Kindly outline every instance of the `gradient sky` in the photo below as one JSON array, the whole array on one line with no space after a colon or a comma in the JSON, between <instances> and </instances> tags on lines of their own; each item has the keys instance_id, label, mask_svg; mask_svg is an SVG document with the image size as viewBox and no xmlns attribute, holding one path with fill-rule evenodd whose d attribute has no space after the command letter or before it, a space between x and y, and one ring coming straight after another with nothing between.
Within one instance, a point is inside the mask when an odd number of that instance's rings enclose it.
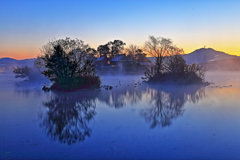
<instances>
[{"instance_id":1,"label":"gradient sky","mask_svg":"<svg viewBox=\"0 0 240 160\"><path fill-rule=\"evenodd\" d=\"M153 35L157 37L163 37L172 39L177 46L184 49L186 54L204 46L235 55L240 55L240 0L0 0L0 58L5 57L9 57L19 59L34 58L41 53L40 48L50 40L68 37L81 39L95 49L99 45L104 44L115 39L119 39L123 41L127 44L133 44L143 46L145 41L148 40L149 35Z\"/></svg>"}]
</instances>

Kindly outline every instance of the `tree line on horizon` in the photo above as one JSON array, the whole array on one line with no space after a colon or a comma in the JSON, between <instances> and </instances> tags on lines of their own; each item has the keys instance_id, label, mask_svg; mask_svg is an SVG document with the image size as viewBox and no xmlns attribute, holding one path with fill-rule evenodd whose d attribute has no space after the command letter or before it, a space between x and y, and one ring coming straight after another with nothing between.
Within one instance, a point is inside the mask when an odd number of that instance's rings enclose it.
<instances>
[{"instance_id":1,"label":"tree line on horizon","mask_svg":"<svg viewBox=\"0 0 240 160\"><path fill-rule=\"evenodd\" d=\"M182 56L184 53L183 49L176 47L173 43L171 39L160 37L149 36L149 40L145 44L144 48L142 50L137 46L132 44L125 48L123 47L127 44L120 40L115 40L99 46L96 50L92 48L81 40L77 39L70 39L70 38L55 40L49 42L41 48L42 55L35 60L34 64L41 72L44 75L53 82L51 89L64 90L75 90L92 87L99 87L101 83L100 76L96 74L94 63L95 57L105 57L112 59L118 55L124 53L134 61L137 54L148 55L154 57L154 63L145 70L143 79L150 83L167 83L186 84L203 83L205 71L203 67L197 64L187 65ZM23 67L22 70L18 67L13 70L17 77L27 77L27 72L24 76Z\"/></svg>"}]
</instances>

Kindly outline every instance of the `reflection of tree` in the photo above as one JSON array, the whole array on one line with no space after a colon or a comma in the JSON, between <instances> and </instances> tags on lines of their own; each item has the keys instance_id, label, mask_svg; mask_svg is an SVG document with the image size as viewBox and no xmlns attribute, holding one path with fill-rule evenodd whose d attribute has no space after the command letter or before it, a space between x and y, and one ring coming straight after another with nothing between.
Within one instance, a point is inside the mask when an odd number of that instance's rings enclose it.
<instances>
[{"instance_id":1,"label":"reflection of tree","mask_svg":"<svg viewBox=\"0 0 240 160\"><path fill-rule=\"evenodd\" d=\"M41 126L43 126L47 135L51 136L55 140L59 141L62 143L66 143L69 145L84 140L86 136L90 136L92 130L88 126L89 121L97 114L95 110L96 106L95 99L92 95L91 97L77 94L69 93L59 93L54 95L53 95L49 102L43 102L43 105L47 108L46 115L43 119Z\"/></svg>"},{"instance_id":2,"label":"reflection of tree","mask_svg":"<svg viewBox=\"0 0 240 160\"><path fill-rule=\"evenodd\" d=\"M183 115L184 110L183 108L186 102L195 103L197 103L199 99L203 98L204 94L204 90L198 86L192 86L190 87L170 89L163 88L159 89L149 89L149 93L151 96L151 107L146 109L142 110L141 115L145 117L146 121L150 122L151 124L151 128L153 128L157 126L157 125L161 125L163 127L171 125L171 120L178 117L178 116Z\"/></svg>"},{"instance_id":3,"label":"reflection of tree","mask_svg":"<svg viewBox=\"0 0 240 160\"><path fill-rule=\"evenodd\" d=\"M141 93L146 91L144 90L135 88L131 86L132 87L120 87L116 89L114 89L110 91L105 91L101 92L101 93L98 97L98 99L106 103L108 106L116 108L121 108L125 106L125 105L129 103L132 105L139 103L139 102L142 98L143 93Z\"/></svg>"},{"instance_id":4,"label":"reflection of tree","mask_svg":"<svg viewBox=\"0 0 240 160\"><path fill-rule=\"evenodd\" d=\"M186 101L188 101L192 103L197 103L198 100L202 98L203 88L200 88L200 86L179 87L171 90L172 89L161 88L157 89L149 88L145 86L139 86L135 88L135 87L128 85L130 86L127 86L115 88L111 90L105 90L104 88L98 96L98 99L103 102L104 102L110 107L117 108L121 108L127 105L128 104L134 105L138 104L144 99L145 101L150 98L151 98L151 103L157 103L157 101L159 101L159 105L164 102L168 103L172 103L168 105L175 106L177 106L184 105Z\"/></svg>"}]
</instances>

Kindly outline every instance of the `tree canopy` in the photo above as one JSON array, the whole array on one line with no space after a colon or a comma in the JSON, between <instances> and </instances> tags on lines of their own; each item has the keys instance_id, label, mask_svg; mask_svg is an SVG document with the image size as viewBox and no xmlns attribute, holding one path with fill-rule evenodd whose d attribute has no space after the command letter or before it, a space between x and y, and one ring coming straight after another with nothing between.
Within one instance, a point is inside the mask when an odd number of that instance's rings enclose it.
<instances>
[{"instance_id":1,"label":"tree canopy","mask_svg":"<svg viewBox=\"0 0 240 160\"><path fill-rule=\"evenodd\" d=\"M42 73L46 76L52 81L54 82L55 87L63 89L74 89L88 85L94 85L95 82L98 86L100 83L100 78L96 75L94 66L93 61L92 55L87 53L94 51L95 50L86 45L81 40L75 39L65 38L67 39L62 39L51 41L42 47L42 51L43 55L40 57L45 63L45 69Z\"/></svg>"},{"instance_id":2,"label":"tree canopy","mask_svg":"<svg viewBox=\"0 0 240 160\"><path fill-rule=\"evenodd\" d=\"M123 41L119 40L113 40L115 41L111 41L104 45L99 45L99 47L97 49L98 53L99 51L100 56L105 56L111 59L114 58L114 57L122 52L124 48L124 45L126 45Z\"/></svg>"}]
</instances>

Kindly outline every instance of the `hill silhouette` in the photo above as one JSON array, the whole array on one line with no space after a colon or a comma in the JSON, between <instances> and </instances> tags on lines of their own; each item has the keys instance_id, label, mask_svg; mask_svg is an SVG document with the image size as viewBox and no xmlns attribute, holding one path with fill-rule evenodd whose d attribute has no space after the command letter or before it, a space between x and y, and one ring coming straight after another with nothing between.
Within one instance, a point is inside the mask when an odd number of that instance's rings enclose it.
<instances>
[{"instance_id":1,"label":"hill silhouette","mask_svg":"<svg viewBox=\"0 0 240 160\"><path fill-rule=\"evenodd\" d=\"M14 68L12 67L20 66L24 66L33 67L34 63L34 62L36 58L29 59L17 60L12 58L6 57L2 58L0 58L0 69L4 71L5 70L11 70Z\"/></svg>"},{"instance_id":2,"label":"hill silhouette","mask_svg":"<svg viewBox=\"0 0 240 160\"><path fill-rule=\"evenodd\" d=\"M215 49L209 48L200 48L188 54L184 55L183 56L184 60L185 59L187 64L198 63L207 63L207 62L220 60L232 58L238 58L238 56L230 55L224 52L213 50Z\"/></svg>"},{"instance_id":3,"label":"hill silhouette","mask_svg":"<svg viewBox=\"0 0 240 160\"><path fill-rule=\"evenodd\" d=\"M18 60L12 58L6 57L2 58L0 58L0 64L12 63L16 63Z\"/></svg>"}]
</instances>

